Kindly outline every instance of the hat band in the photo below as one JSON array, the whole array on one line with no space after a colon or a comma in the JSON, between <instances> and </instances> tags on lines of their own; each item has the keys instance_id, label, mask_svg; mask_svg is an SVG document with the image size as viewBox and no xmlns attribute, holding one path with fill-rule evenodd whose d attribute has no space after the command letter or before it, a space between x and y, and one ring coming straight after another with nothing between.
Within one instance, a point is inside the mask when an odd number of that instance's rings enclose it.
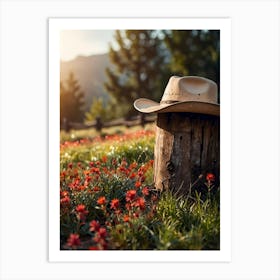
<instances>
[{"instance_id":1,"label":"hat band","mask_svg":"<svg viewBox=\"0 0 280 280\"><path fill-rule=\"evenodd\" d=\"M174 101L170 100L168 101L160 101L160 104L170 104L177 103L180 101Z\"/></svg>"}]
</instances>

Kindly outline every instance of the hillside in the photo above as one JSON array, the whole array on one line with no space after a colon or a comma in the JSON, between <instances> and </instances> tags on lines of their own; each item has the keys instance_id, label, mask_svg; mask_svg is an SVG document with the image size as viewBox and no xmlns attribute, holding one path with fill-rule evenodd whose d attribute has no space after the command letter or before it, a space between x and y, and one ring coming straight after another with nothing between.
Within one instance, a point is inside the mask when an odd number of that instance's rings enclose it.
<instances>
[{"instance_id":1,"label":"hillside","mask_svg":"<svg viewBox=\"0 0 280 280\"><path fill-rule=\"evenodd\" d=\"M72 70L75 77L78 81L82 91L85 93L85 97L86 105L85 103L86 110L88 110L92 102L93 97L103 97L106 101L108 94L106 93L103 85L106 79L106 75L105 71L106 67L110 67L111 65L109 59L108 54L100 54L102 55L82 56L77 56L74 60L68 61L61 61L60 65L61 67L60 71L61 77L62 82L66 80Z\"/></svg>"}]
</instances>

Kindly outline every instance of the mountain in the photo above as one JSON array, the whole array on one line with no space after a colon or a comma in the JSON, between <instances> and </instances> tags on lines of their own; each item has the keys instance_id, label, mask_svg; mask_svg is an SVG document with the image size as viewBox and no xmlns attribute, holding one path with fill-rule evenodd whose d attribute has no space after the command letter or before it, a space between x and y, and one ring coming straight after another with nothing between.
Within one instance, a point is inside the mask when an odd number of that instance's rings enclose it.
<instances>
[{"instance_id":1,"label":"mountain","mask_svg":"<svg viewBox=\"0 0 280 280\"><path fill-rule=\"evenodd\" d=\"M93 98L101 98L107 101L108 95L105 90L103 85L107 77L105 71L106 67L113 67L109 60L109 56L106 52L106 54L86 56L79 56L74 59L70 61L60 61L60 69L61 81L64 82L68 77L70 72L72 71L80 86L85 95L85 110L88 111L93 100Z\"/></svg>"}]
</instances>

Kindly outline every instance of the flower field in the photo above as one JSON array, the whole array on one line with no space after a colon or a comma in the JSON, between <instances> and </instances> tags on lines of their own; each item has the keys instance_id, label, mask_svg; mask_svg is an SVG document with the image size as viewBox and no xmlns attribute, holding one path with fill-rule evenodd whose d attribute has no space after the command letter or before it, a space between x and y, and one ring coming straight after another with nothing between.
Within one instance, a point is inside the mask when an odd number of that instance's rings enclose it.
<instances>
[{"instance_id":1,"label":"flower field","mask_svg":"<svg viewBox=\"0 0 280 280\"><path fill-rule=\"evenodd\" d=\"M196 190L194 184L192 193L185 197L180 197L168 191L160 193L153 188L153 160L155 135L153 130L141 130L124 134L62 142L60 149L60 230L61 250L185 250L218 250L220 242L219 192L215 185L215 178L211 173L198 179L204 181L205 188L202 192Z\"/></svg>"}]
</instances>

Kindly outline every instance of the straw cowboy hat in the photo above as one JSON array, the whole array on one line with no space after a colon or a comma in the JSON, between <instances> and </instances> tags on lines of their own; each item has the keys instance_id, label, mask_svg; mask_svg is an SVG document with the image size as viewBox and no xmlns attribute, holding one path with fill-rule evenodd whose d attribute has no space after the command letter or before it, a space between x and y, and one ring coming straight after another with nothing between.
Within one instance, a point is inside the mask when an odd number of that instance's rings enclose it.
<instances>
[{"instance_id":1,"label":"straw cowboy hat","mask_svg":"<svg viewBox=\"0 0 280 280\"><path fill-rule=\"evenodd\" d=\"M185 77L172 76L169 81L166 87L160 103L144 98L137 99L134 103L134 107L139 111L143 113L153 113L176 112L185 112L198 113L219 116L220 114L220 107L217 102L218 98L217 91L217 84L211 80L202 77L194 76L183 76Z\"/></svg>"}]
</instances>

